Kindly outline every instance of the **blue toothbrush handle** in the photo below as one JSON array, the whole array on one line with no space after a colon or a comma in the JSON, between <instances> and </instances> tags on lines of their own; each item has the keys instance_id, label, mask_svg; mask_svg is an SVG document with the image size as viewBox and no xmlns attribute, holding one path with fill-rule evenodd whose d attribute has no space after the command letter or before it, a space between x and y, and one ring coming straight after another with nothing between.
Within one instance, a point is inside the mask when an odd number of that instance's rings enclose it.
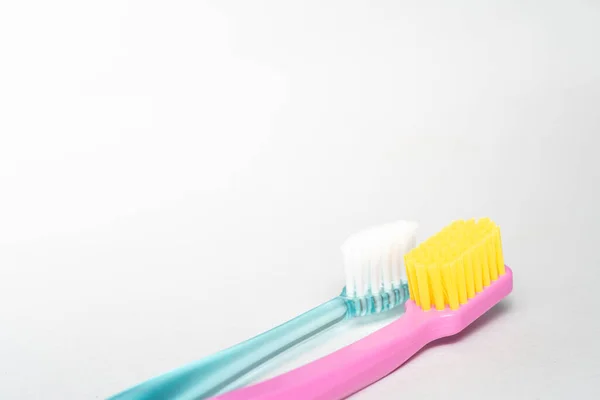
<instances>
[{"instance_id":1,"label":"blue toothbrush handle","mask_svg":"<svg viewBox=\"0 0 600 400\"><path fill-rule=\"evenodd\" d=\"M346 300L341 297L337 297L285 323L246 341L207 357L149 380L113 396L109 400L192 400L203 399L217 394L226 388L230 388L239 378L295 345L313 336L345 319L348 311Z\"/></svg>"}]
</instances>

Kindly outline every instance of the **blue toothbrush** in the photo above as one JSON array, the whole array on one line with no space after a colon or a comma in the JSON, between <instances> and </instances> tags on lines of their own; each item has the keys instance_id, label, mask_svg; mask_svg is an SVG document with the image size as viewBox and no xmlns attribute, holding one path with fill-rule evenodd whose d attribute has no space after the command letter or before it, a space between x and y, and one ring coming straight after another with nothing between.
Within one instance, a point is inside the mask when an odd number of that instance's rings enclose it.
<instances>
[{"instance_id":1,"label":"blue toothbrush","mask_svg":"<svg viewBox=\"0 0 600 400\"><path fill-rule=\"evenodd\" d=\"M418 226L415 222L399 221L364 230L348 238L342 246L346 277L346 285L341 294L329 301L287 322L255 337L192 363L146 381L109 398L111 400L191 400L204 399L235 387L235 383L246 374L294 346L345 320L381 312L404 304L409 297L403 261L403 255L416 246L416 231Z\"/></svg>"}]
</instances>

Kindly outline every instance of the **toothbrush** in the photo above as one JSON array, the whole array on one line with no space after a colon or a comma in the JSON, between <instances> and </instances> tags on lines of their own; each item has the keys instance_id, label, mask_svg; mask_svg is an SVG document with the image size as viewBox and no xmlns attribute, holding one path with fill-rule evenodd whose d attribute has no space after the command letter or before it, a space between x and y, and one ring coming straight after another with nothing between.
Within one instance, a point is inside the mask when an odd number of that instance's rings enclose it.
<instances>
[{"instance_id":1,"label":"toothbrush","mask_svg":"<svg viewBox=\"0 0 600 400\"><path fill-rule=\"evenodd\" d=\"M401 318L372 334L336 352L294 370L261 383L218 396L215 400L239 400L310 399L329 400L345 398L391 373L419 351L423 347L436 339L457 334L509 294L512 289L512 271L504 265L499 228L488 218L477 221L457 221L420 245L405 256L411 298L406 305L406 312Z\"/></svg>"},{"instance_id":2,"label":"toothbrush","mask_svg":"<svg viewBox=\"0 0 600 400\"><path fill-rule=\"evenodd\" d=\"M400 221L373 227L350 236L342 246L346 279L346 285L339 296L283 324L253 338L205 358L149 380L113 396L109 400L182 400L203 399L234 388L238 380L251 371L293 346L347 319L381 312L404 304L408 299L408 285L403 277L404 265L403 255L415 247L417 224L413 222Z\"/></svg>"}]
</instances>

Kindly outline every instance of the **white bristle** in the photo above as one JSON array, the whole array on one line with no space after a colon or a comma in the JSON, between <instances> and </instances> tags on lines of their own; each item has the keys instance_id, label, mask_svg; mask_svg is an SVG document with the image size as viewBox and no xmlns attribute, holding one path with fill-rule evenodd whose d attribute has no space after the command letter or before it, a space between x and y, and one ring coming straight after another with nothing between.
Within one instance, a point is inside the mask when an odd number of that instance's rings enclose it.
<instances>
[{"instance_id":1,"label":"white bristle","mask_svg":"<svg viewBox=\"0 0 600 400\"><path fill-rule=\"evenodd\" d=\"M392 259L393 249L388 246L382 245L381 248L382 256L381 261L382 259L382 265L383 281L384 291L388 292L388 291L392 290L393 286L392 281L392 270L393 266Z\"/></svg>"},{"instance_id":2,"label":"white bristle","mask_svg":"<svg viewBox=\"0 0 600 400\"><path fill-rule=\"evenodd\" d=\"M418 226L416 222L399 221L392 223L373 227L350 236L342 246L346 276L346 292L349 297L362 297L370 293L374 294L391 290L398 287L402 281L406 279L403 255L416 246L416 233Z\"/></svg>"},{"instance_id":3,"label":"white bristle","mask_svg":"<svg viewBox=\"0 0 600 400\"><path fill-rule=\"evenodd\" d=\"M367 261L369 265L369 271L368 275L370 276L368 287L373 288L378 288L382 287L382 276L381 253L381 249L379 245L377 236L372 236L370 240L372 240L371 249L369 253L369 260Z\"/></svg>"}]
</instances>

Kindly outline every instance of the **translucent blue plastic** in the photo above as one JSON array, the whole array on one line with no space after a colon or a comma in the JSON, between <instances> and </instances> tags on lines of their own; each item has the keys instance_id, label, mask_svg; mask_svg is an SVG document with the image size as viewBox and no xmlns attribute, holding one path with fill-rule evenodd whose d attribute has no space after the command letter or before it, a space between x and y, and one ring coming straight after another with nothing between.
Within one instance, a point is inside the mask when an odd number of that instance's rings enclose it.
<instances>
[{"instance_id":1,"label":"translucent blue plastic","mask_svg":"<svg viewBox=\"0 0 600 400\"><path fill-rule=\"evenodd\" d=\"M404 304L408 300L409 296L408 286L407 283L402 283L400 286L386 292L382 291L376 294L369 293L363 297L346 297L346 289L344 288L340 296L346 300L348 311L348 318L356 317L379 313Z\"/></svg>"},{"instance_id":2,"label":"translucent blue plastic","mask_svg":"<svg viewBox=\"0 0 600 400\"><path fill-rule=\"evenodd\" d=\"M133 387L110 398L112 400L194 400L206 398L235 387L235 382L249 372L295 345L346 319L380 312L404 304L408 297L408 286L404 284L390 292L366 296L360 299L345 297L345 289L341 295L283 324L253 338L200 360L152 379Z\"/></svg>"}]
</instances>

